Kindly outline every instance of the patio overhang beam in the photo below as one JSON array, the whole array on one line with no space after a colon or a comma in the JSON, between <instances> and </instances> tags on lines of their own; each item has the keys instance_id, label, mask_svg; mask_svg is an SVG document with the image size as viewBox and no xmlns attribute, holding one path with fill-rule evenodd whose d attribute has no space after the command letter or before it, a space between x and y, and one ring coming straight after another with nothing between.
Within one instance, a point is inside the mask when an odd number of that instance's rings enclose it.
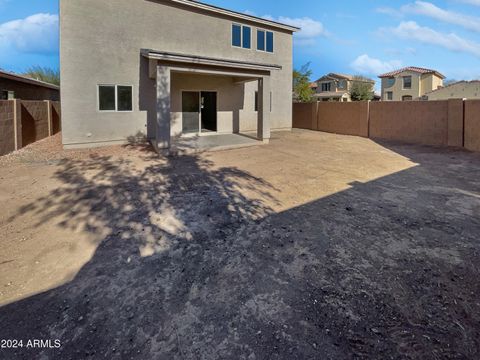
<instances>
[{"instance_id":1,"label":"patio overhang beam","mask_svg":"<svg viewBox=\"0 0 480 360\"><path fill-rule=\"evenodd\" d=\"M269 75L271 71L281 70L282 66L278 65L247 62L235 60L204 57L191 55L158 52L151 50L142 50L142 55L150 60L150 77L154 79L156 72L156 66L160 64L168 66L173 70L175 68L179 72L191 72L213 74L221 75L242 76L253 77L258 78L262 76Z\"/></svg>"}]
</instances>

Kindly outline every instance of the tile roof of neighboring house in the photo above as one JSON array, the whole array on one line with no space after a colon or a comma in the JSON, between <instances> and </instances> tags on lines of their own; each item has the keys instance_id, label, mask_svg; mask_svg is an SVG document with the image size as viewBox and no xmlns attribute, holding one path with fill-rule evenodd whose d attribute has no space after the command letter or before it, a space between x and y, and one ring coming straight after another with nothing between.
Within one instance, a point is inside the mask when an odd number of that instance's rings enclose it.
<instances>
[{"instance_id":1,"label":"tile roof of neighboring house","mask_svg":"<svg viewBox=\"0 0 480 360\"><path fill-rule=\"evenodd\" d=\"M444 89L447 89L456 85L464 83L467 84L476 84L476 83L480 84L480 80L475 80L469 81L463 80L461 81L460 81L446 85L447 86L440 87L436 89L429 92L425 93L425 95L431 94Z\"/></svg>"},{"instance_id":2,"label":"tile roof of neighboring house","mask_svg":"<svg viewBox=\"0 0 480 360\"><path fill-rule=\"evenodd\" d=\"M176 3L194 7L204 10L233 17L251 21L294 32L302 30L299 28L294 26L268 19L262 18L255 16L235 11L204 3L199 1L193 0L169 0Z\"/></svg>"},{"instance_id":3,"label":"tile roof of neighboring house","mask_svg":"<svg viewBox=\"0 0 480 360\"><path fill-rule=\"evenodd\" d=\"M443 79L445 79L445 76L437 71L432 69L422 68L409 66L411 67L406 67L393 71L383 74L378 76L379 78L390 77L397 75L403 72L408 71L416 72L422 74L434 74Z\"/></svg>"},{"instance_id":4,"label":"tile roof of neighboring house","mask_svg":"<svg viewBox=\"0 0 480 360\"><path fill-rule=\"evenodd\" d=\"M323 79L345 79L351 81L355 80L355 76L354 75L350 75L337 73L330 73L328 74L323 76L316 81L320 81ZM366 81L372 82L376 82L373 80L368 78L364 78L366 79Z\"/></svg>"},{"instance_id":5,"label":"tile roof of neighboring house","mask_svg":"<svg viewBox=\"0 0 480 360\"><path fill-rule=\"evenodd\" d=\"M314 88L318 87L318 84L315 82L311 82L309 85L310 88Z\"/></svg>"},{"instance_id":6,"label":"tile roof of neighboring house","mask_svg":"<svg viewBox=\"0 0 480 360\"><path fill-rule=\"evenodd\" d=\"M60 88L60 87L56 85L42 81L34 79L21 75L1 70L0 71L0 78L4 78L17 81L34 85L52 89L57 90L61 89Z\"/></svg>"}]
</instances>

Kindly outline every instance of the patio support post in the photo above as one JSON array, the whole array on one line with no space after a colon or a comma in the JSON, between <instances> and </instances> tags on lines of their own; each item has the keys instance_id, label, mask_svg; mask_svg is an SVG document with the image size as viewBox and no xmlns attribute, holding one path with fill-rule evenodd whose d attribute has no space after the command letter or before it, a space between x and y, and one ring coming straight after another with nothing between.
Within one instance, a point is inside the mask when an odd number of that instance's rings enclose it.
<instances>
[{"instance_id":1,"label":"patio support post","mask_svg":"<svg viewBox=\"0 0 480 360\"><path fill-rule=\"evenodd\" d=\"M159 65L157 66L156 83L157 105L156 107L157 111L156 134L156 145L157 149L166 149L170 148L171 106L171 98L170 94L171 74L170 67Z\"/></svg>"},{"instance_id":2,"label":"patio support post","mask_svg":"<svg viewBox=\"0 0 480 360\"><path fill-rule=\"evenodd\" d=\"M257 133L257 138L268 144L270 137L270 121L271 99L270 76L264 76L258 80L258 110Z\"/></svg>"}]
</instances>

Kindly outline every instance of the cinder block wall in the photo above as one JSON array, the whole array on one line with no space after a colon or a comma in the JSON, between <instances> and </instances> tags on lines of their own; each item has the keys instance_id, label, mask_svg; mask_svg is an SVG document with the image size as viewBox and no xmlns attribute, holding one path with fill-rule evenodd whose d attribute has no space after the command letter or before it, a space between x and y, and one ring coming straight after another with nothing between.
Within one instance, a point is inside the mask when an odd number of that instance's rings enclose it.
<instances>
[{"instance_id":1,"label":"cinder block wall","mask_svg":"<svg viewBox=\"0 0 480 360\"><path fill-rule=\"evenodd\" d=\"M48 103L44 101L21 101L21 114L22 132L23 146L24 146L49 136L49 114Z\"/></svg>"},{"instance_id":2,"label":"cinder block wall","mask_svg":"<svg viewBox=\"0 0 480 360\"><path fill-rule=\"evenodd\" d=\"M317 130L317 103L293 103L293 127L307 129Z\"/></svg>"},{"instance_id":3,"label":"cinder block wall","mask_svg":"<svg viewBox=\"0 0 480 360\"><path fill-rule=\"evenodd\" d=\"M5 101L1 100L0 103L0 155L3 155L15 150L15 140L14 117L14 101Z\"/></svg>"},{"instance_id":4,"label":"cinder block wall","mask_svg":"<svg viewBox=\"0 0 480 360\"><path fill-rule=\"evenodd\" d=\"M480 151L480 100L466 100L464 104L465 108L464 120L465 124L465 148L469 150L476 151Z\"/></svg>"},{"instance_id":5,"label":"cinder block wall","mask_svg":"<svg viewBox=\"0 0 480 360\"><path fill-rule=\"evenodd\" d=\"M368 102L364 101L360 102L349 102L345 103L339 102L318 102L317 123L317 130L333 133L366 137L368 137L369 126L368 123Z\"/></svg>"},{"instance_id":6,"label":"cinder block wall","mask_svg":"<svg viewBox=\"0 0 480 360\"><path fill-rule=\"evenodd\" d=\"M448 144L448 101L416 101L394 102L384 101L386 102L372 102L370 105L370 138L393 140L409 143L444 146Z\"/></svg>"},{"instance_id":7,"label":"cinder block wall","mask_svg":"<svg viewBox=\"0 0 480 360\"><path fill-rule=\"evenodd\" d=\"M6 100L0 102L0 155L4 155L15 150L17 150L29 144L54 134L61 130L61 111L59 102L45 101L34 101Z\"/></svg>"},{"instance_id":8,"label":"cinder block wall","mask_svg":"<svg viewBox=\"0 0 480 360\"><path fill-rule=\"evenodd\" d=\"M408 143L428 145L462 147L474 151L480 151L480 100L451 99L438 101L420 101L398 102L393 101L375 102L362 102L342 103L326 102L298 104L293 105L293 127L323 131L347 135L354 135L380 139L399 141ZM317 114L317 123L312 123L312 114Z\"/></svg>"}]
</instances>

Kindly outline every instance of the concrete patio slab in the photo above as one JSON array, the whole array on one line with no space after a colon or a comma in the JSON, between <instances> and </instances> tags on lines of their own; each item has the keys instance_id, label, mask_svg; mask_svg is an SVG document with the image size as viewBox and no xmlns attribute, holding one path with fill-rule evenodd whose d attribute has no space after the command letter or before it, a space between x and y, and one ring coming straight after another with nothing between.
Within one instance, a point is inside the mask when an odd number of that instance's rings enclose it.
<instances>
[{"instance_id":1,"label":"concrete patio slab","mask_svg":"<svg viewBox=\"0 0 480 360\"><path fill-rule=\"evenodd\" d=\"M183 155L199 153L207 151L216 151L263 145L268 142L258 140L248 135L238 134L213 134L215 135L193 136L189 136L179 137L172 141L172 145L169 154L172 155Z\"/></svg>"}]
</instances>

